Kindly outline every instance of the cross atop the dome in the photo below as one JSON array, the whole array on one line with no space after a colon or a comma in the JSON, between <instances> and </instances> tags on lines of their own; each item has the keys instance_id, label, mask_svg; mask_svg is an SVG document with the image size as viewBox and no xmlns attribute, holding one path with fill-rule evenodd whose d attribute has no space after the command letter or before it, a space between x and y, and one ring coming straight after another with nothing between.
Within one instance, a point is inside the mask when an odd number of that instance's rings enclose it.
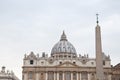
<instances>
[{"instance_id":1,"label":"cross atop the dome","mask_svg":"<svg viewBox=\"0 0 120 80\"><path fill-rule=\"evenodd\" d=\"M63 33L62 33L60 41L67 41L67 40L64 30Z\"/></svg>"}]
</instances>

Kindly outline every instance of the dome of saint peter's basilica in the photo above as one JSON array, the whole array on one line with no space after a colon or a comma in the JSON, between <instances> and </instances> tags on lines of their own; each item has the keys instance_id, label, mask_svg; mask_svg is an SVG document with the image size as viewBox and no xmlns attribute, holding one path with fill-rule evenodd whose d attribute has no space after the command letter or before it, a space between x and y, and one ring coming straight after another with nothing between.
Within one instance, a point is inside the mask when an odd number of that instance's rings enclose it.
<instances>
[{"instance_id":1,"label":"dome of saint peter's basilica","mask_svg":"<svg viewBox=\"0 0 120 80\"><path fill-rule=\"evenodd\" d=\"M64 31L63 30L63 35L62 33L61 38L59 42L55 44L53 48L52 49L51 54L52 56L56 56L56 57L61 55L61 57L64 56L64 57L68 57L69 55L69 57L76 56L76 51L74 47L67 39Z\"/></svg>"}]
</instances>

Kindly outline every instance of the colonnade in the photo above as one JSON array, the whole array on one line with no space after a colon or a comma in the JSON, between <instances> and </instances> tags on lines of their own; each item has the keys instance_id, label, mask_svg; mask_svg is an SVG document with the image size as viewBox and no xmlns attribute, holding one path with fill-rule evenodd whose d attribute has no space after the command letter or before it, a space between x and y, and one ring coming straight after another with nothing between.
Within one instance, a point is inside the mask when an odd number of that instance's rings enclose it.
<instances>
[{"instance_id":1,"label":"colonnade","mask_svg":"<svg viewBox=\"0 0 120 80\"><path fill-rule=\"evenodd\" d=\"M90 80L90 73L88 73L87 72L83 74L81 72L53 72L52 75L49 75L49 72L46 72L45 75L46 76L45 80ZM53 76L53 77L52 76ZM52 78L51 77L52 77Z\"/></svg>"},{"instance_id":2,"label":"colonnade","mask_svg":"<svg viewBox=\"0 0 120 80\"><path fill-rule=\"evenodd\" d=\"M25 72L24 76L23 80L91 80L91 73L85 72L72 72L68 71L62 72L51 72L53 71L49 72L37 73L35 73L32 79L29 79L28 76L27 72L26 74Z\"/></svg>"}]
</instances>

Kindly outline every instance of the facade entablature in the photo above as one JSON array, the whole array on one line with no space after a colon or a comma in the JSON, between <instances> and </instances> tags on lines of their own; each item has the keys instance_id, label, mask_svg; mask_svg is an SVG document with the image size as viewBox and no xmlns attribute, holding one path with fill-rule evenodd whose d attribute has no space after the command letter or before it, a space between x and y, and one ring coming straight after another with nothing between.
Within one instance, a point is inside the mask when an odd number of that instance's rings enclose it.
<instances>
[{"instance_id":1,"label":"facade entablature","mask_svg":"<svg viewBox=\"0 0 120 80\"><path fill-rule=\"evenodd\" d=\"M64 58L66 57L61 57L57 58L52 56L50 57L49 58L47 53L46 55L43 51L41 58L38 53L36 56L32 51L29 55L26 55L25 53L24 60L24 65L22 66L55 66L65 62L68 61L79 66L87 67L85 66L90 67L95 67L96 65L96 61L95 60L97 59L93 58L89 58L88 54L84 54L83 56L81 55L77 56L79 57L74 57L70 58L72 57L68 58L70 57ZM103 52L103 67L111 67L110 60L109 56L106 56Z\"/></svg>"}]
</instances>

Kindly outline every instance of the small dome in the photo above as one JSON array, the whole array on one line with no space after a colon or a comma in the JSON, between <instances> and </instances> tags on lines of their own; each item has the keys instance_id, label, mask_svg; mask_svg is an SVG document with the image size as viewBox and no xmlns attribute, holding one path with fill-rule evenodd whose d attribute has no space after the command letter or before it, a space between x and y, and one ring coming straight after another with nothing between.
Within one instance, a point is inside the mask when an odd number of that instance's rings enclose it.
<instances>
[{"instance_id":1,"label":"small dome","mask_svg":"<svg viewBox=\"0 0 120 80\"><path fill-rule=\"evenodd\" d=\"M59 42L55 44L53 48L52 47L51 55L59 53L65 53L63 54L68 53L76 55L76 51L73 45L68 41L64 32L63 30L63 35L62 33L61 38Z\"/></svg>"}]
</instances>

